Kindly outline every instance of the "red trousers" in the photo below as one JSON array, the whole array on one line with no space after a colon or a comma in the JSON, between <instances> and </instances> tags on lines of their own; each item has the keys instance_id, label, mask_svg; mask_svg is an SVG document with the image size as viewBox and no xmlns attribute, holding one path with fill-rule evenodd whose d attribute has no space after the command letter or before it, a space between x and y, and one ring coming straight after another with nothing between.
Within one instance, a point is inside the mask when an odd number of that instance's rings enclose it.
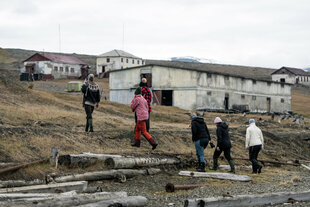
<instances>
[{"instance_id":1,"label":"red trousers","mask_svg":"<svg viewBox=\"0 0 310 207\"><path fill-rule=\"evenodd\" d=\"M142 133L144 137L148 140L152 138L152 136L147 132L146 127L146 121L137 121L137 123L135 129L135 141L140 141L141 139L141 133Z\"/></svg>"}]
</instances>

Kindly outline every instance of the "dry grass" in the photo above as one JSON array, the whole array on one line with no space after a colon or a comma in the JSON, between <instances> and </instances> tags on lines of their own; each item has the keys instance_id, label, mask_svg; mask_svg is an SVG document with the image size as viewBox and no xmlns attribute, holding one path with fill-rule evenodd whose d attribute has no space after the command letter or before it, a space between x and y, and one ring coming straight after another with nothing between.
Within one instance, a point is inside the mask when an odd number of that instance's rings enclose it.
<instances>
[{"instance_id":1,"label":"dry grass","mask_svg":"<svg viewBox=\"0 0 310 207\"><path fill-rule=\"evenodd\" d=\"M310 94L310 89L297 88L293 88L292 91L292 110L297 113L304 115L306 117L310 117Z\"/></svg>"}]
</instances>

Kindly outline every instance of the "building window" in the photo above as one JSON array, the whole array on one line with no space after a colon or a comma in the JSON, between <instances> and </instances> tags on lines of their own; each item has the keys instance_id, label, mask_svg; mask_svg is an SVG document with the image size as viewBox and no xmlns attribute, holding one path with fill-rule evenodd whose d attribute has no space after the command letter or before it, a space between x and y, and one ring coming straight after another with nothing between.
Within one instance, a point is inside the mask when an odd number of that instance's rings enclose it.
<instances>
[{"instance_id":1,"label":"building window","mask_svg":"<svg viewBox=\"0 0 310 207\"><path fill-rule=\"evenodd\" d=\"M121 58L121 62L123 62L123 58Z\"/></svg>"},{"instance_id":2,"label":"building window","mask_svg":"<svg viewBox=\"0 0 310 207\"><path fill-rule=\"evenodd\" d=\"M211 78L212 76L212 74L208 73L207 74L207 78Z\"/></svg>"},{"instance_id":3,"label":"building window","mask_svg":"<svg viewBox=\"0 0 310 207\"><path fill-rule=\"evenodd\" d=\"M229 80L229 76L224 76L225 81L226 80Z\"/></svg>"},{"instance_id":4,"label":"building window","mask_svg":"<svg viewBox=\"0 0 310 207\"><path fill-rule=\"evenodd\" d=\"M132 64L134 64L134 58L132 61Z\"/></svg>"},{"instance_id":5,"label":"building window","mask_svg":"<svg viewBox=\"0 0 310 207\"><path fill-rule=\"evenodd\" d=\"M58 71L58 67L56 66L54 66L54 71Z\"/></svg>"},{"instance_id":6,"label":"building window","mask_svg":"<svg viewBox=\"0 0 310 207\"><path fill-rule=\"evenodd\" d=\"M213 92L209 91L208 90L207 95L211 95L210 96L213 94L211 93Z\"/></svg>"},{"instance_id":7,"label":"building window","mask_svg":"<svg viewBox=\"0 0 310 207\"><path fill-rule=\"evenodd\" d=\"M138 59L137 62L138 65L140 63Z\"/></svg>"},{"instance_id":8,"label":"building window","mask_svg":"<svg viewBox=\"0 0 310 207\"><path fill-rule=\"evenodd\" d=\"M63 67L60 67L60 72L63 72Z\"/></svg>"},{"instance_id":9,"label":"building window","mask_svg":"<svg viewBox=\"0 0 310 207\"><path fill-rule=\"evenodd\" d=\"M256 85L256 80L252 80L254 85L255 83Z\"/></svg>"},{"instance_id":10,"label":"building window","mask_svg":"<svg viewBox=\"0 0 310 207\"><path fill-rule=\"evenodd\" d=\"M142 66L144 64L144 60L142 60Z\"/></svg>"},{"instance_id":11,"label":"building window","mask_svg":"<svg viewBox=\"0 0 310 207\"><path fill-rule=\"evenodd\" d=\"M284 98L281 98L281 103L284 103Z\"/></svg>"},{"instance_id":12,"label":"building window","mask_svg":"<svg viewBox=\"0 0 310 207\"><path fill-rule=\"evenodd\" d=\"M242 94L241 97L241 99L245 99L245 95Z\"/></svg>"},{"instance_id":13,"label":"building window","mask_svg":"<svg viewBox=\"0 0 310 207\"><path fill-rule=\"evenodd\" d=\"M256 96L252 96L252 100L256 100Z\"/></svg>"},{"instance_id":14,"label":"building window","mask_svg":"<svg viewBox=\"0 0 310 207\"><path fill-rule=\"evenodd\" d=\"M281 83L285 83L285 78L281 78L280 81Z\"/></svg>"},{"instance_id":15,"label":"building window","mask_svg":"<svg viewBox=\"0 0 310 207\"><path fill-rule=\"evenodd\" d=\"M128 59L126 59L126 63L128 63Z\"/></svg>"},{"instance_id":16,"label":"building window","mask_svg":"<svg viewBox=\"0 0 310 207\"><path fill-rule=\"evenodd\" d=\"M65 68L65 72L69 72L69 67L67 65Z\"/></svg>"},{"instance_id":17,"label":"building window","mask_svg":"<svg viewBox=\"0 0 310 207\"><path fill-rule=\"evenodd\" d=\"M70 72L73 73L75 72L74 68L70 68Z\"/></svg>"},{"instance_id":18,"label":"building window","mask_svg":"<svg viewBox=\"0 0 310 207\"><path fill-rule=\"evenodd\" d=\"M107 63L111 62L110 61L110 58L107 58Z\"/></svg>"}]
</instances>

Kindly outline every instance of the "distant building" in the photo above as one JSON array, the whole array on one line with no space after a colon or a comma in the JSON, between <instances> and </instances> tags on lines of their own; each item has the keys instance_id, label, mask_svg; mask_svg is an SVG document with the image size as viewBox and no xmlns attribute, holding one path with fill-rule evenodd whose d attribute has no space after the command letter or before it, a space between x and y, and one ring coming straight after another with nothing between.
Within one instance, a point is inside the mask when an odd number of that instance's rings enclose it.
<instances>
[{"instance_id":1,"label":"distant building","mask_svg":"<svg viewBox=\"0 0 310 207\"><path fill-rule=\"evenodd\" d=\"M89 68L87 64L80 60L74 57L70 56L66 56L57 54L47 53L36 53L24 61L24 66L21 70L21 80L44 80L49 79L72 78L79 78L83 79L87 77Z\"/></svg>"},{"instance_id":2,"label":"distant building","mask_svg":"<svg viewBox=\"0 0 310 207\"><path fill-rule=\"evenodd\" d=\"M281 68L272 73L272 80L278 82L284 83L299 84L306 85L310 85L310 74L307 72L301 69L286 67L281 67Z\"/></svg>"},{"instance_id":3,"label":"distant building","mask_svg":"<svg viewBox=\"0 0 310 207\"><path fill-rule=\"evenodd\" d=\"M144 61L143 59L126 52L121 50L116 50L116 49L100 55L99 55L96 62L97 68L96 72L99 77L106 77L109 72L113 70L124 69L130 67L132 67L144 65Z\"/></svg>"},{"instance_id":4,"label":"distant building","mask_svg":"<svg viewBox=\"0 0 310 207\"><path fill-rule=\"evenodd\" d=\"M129 104L133 97L135 88L137 87L142 77L147 78L148 86L151 88L153 97L153 104L175 106L184 109L192 110L196 109L215 110L246 109L252 112L282 112L286 110L291 110L291 84L275 82L271 80L271 74L276 70L272 69L229 65L202 63L193 63L174 61L168 61L146 60L147 65L120 70L115 70L110 72L110 100L118 103Z\"/></svg>"}]
</instances>

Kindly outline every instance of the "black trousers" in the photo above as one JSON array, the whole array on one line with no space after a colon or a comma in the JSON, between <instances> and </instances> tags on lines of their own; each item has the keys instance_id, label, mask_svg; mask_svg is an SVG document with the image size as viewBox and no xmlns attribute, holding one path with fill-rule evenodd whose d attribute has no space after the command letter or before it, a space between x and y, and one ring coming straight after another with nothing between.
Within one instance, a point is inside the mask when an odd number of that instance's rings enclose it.
<instances>
[{"instance_id":1,"label":"black trousers","mask_svg":"<svg viewBox=\"0 0 310 207\"><path fill-rule=\"evenodd\" d=\"M249 158L252 163L252 169L255 174L260 166L261 166L257 160L258 155L262 147L262 145L257 145L249 147Z\"/></svg>"},{"instance_id":2,"label":"black trousers","mask_svg":"<svg viewBox=\"0 0 310 207\"><path fill-rule=\"evenodd\" d=\"M147 132L149 132L150 126L150 112L147 113L149 113L149 117L147 121L146 119L146 126ZM135 123L137 123L137 116L135 112Z\"/></svg>"},{"instance_id":3,"label":"black trousers","mask_svg":"<svg viewBox=\"0 0 310 207\"><path fill-rule=\"evenodd\" d=\"M85 104L84 106L86 114L86 119L92 119L92 114L94 110L94 106L88 105Z\"/></svg>"},{"instance_id":4,"label":"black trousers","mask_svg":"<svg viewBox=\"0 0 310 207\"><path fill-rule=\"evenodd\" d=\"M233 159L231 157L230 154L230 149L232 148L228 148L222 149L220 147L220 151L216 150L218 149L216 147L213 155L213 159L218 159L222 152L224 151L224 156L228 162L229 161Z\"/></svg>"}]
</instances>

